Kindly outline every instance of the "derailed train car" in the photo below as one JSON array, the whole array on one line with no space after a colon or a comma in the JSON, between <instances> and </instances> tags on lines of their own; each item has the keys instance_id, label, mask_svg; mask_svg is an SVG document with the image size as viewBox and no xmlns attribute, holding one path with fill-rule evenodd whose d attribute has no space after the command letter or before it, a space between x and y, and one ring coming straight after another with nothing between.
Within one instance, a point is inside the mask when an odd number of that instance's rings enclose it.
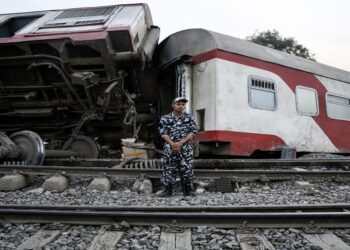
<instances>
[{"instance_id":1,"label":"derailed train car","mask_svg":"<svg viewBox=\"0 0 350 250\"><path fill-rule=\"evenodd\" d=\"M39 165L46 156L62 156L77 155L94 158L100 157L101 145L107 145L111 148L117 148L120 144L120 138L139 136L147 142L153 134L152 124L155 119L156 109L153 105L159 98L155 71L150 65L159 37L159 28L154 26L148 6L144 4L123 5L10 14L0 15L0 132L0 159L17 158Z\"/></svg>"},{"instance_id":2,"label":"derailed train car","mask_svg":"<svg viewBox=\"0 0 350 250\"><path fill-rule=\"evenodd\" d=\"M201 155L239 156L252 156L259 152L280 152L282 148L292 148L299 152L317 152L350 153L350 138L346 135L350 130L350 73L242 40L203 29L186 30L171 35L158 45L159 28L153 25L147 4L109 6L0 15L0 160L22 160L29 164L41 164L45 157L67 157L72 156L97 158L109 149L120 149L120 139L134 137L146 142L157 142L157 122L161 114L169 112L171 100L176 96L186 96L189 100L187 111L192 112L199 123L199 133L195 138Z\"/></svg>"},{"instance_id":3,"label":"derailed train car","mask_svg":"<svg viewBox=\"0 0 350 250\"><path fill-rule=\"evenodd\" d=\"M158 63L163 75L160 85L165 86L174 81L174 91L189 98L191 111L199 122L200 132L195 138L199 143L200 153L208 153L216 155L250 156L259 152L269 152L280 151L284 148L290 148L300 152L350 153L350 73L309 60L239 39L202 29L183 30L171 35L160 44L158 52ZM166 88L162 97L170 93Z\"/></svg>"}]
</instances>

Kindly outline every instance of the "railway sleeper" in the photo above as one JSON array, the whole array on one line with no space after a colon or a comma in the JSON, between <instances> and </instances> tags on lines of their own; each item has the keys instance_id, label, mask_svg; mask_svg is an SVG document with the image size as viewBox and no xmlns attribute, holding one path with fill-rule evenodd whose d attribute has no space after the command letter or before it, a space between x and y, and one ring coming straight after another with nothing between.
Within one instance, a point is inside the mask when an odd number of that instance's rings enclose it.
<instances>
[{"instance_id":1,"label":"railway sleeper","mask_svg":"<svg viewBox=\"0 0 350 250\"><path fill-rule=\"evenodd\" d=\"M280 240L270 236L267 231L252 228L248 231L243 231L240 229L229 229L227 230L212 228L208 226L199 226L191 228L182 228L179 230L170 231L168 227L161 228L154 224L152 229L150 228L152 239L156 239L153 243L152 247L162 250L169 249L197 249L201 247L197 244L205 244L210 247L221 241L218 245L225 248L246 250L263 249L267 249L272 250L277 249ZM127 242L130 237L134 238L133 227L128 223L124 221L111 225L103 225L97 232L92 240L87 244L86 249L93 250L110 250L118 248L124 239ZM338 249L343 250L350 249L350 246L328 229L323 228L316 231L311 231L307 229L300 229L290 228L285 230L301 237L301 243L294 242L291 244L303 244L299 247L304 247L304 244L313 247L310 249ZM21 250L28 249L42 249L60 239L72 234L69 232L74 230L72 226L61 224L47 224L38 230L35 234L21 242L17 249ZM134 245L139 245L140 249L146 247L142 245L149 243L143 238L137 237L132 241ZM278 233L283 238L283 233ZM222 238L228 239L222 242ZM200 241L208 241L205 243Z\"/></svg>"}]
</instances>

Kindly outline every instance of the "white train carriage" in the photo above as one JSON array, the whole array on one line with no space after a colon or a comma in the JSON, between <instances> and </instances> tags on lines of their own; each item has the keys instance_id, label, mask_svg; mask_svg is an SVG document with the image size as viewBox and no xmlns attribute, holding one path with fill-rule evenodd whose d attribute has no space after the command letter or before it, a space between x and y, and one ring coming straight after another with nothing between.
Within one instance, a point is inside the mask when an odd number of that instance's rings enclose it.
<instances>
[{"instance_id":1,"label":"white train carriage","mask_svg":"<svg viewBox=\"0 0 350 250\"><path fill-rule=\"evenodd\" d=\"M248 156L260 151L279 151L284 147L294 148L299 152L317 152L350 153L350 73L345 71L239 39L202 29L189 29L171 35L160 44L158 52L158 63L161 70L166 73L161 79L161 93L164 110L172 92L166 91L164 86L176 86L176 95L185 95L190 99L189 108L199 123L200 131L195 139L199 142L201 152L219 155ZM175 72L172 77L166 76L170 72Z\"/></svg>"}]
</instances>

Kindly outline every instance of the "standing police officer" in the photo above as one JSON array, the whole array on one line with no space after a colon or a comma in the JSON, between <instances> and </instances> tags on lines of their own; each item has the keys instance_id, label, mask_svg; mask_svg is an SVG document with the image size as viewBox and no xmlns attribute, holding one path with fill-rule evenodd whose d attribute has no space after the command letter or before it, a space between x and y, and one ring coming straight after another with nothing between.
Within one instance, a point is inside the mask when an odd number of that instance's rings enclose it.
<instances>
[{"instance_id":1,"label":"standing police officer","mask_svg":"<svg viewBox=\"0 0 350 250\"><path fill-rule=\"evenodd\" d=\"M196 129L197 125L193 116L185 112L185 106L188 101L185 97L178 97L173 100L172 104L173 112L162 116L160 121L159 128L160 134L165 141L164 150L161 160L163 171L163 183L165 186L165 190L158 196L163 197L170 197L174 193L172 188L176 180L176 168L179 168L183 192L184 197L192 194L192 189L193 171L192 167L193 157L193 150L190 142L193 138L197 131Z\"/></svg>"}]
</instances>

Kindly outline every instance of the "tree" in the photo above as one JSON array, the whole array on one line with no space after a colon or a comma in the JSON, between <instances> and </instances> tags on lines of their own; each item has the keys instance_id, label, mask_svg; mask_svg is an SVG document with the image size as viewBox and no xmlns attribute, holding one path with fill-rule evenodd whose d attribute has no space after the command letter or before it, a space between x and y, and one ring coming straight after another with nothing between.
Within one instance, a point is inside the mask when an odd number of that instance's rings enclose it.
<instances>
[{"instance_id":1,"label":"tree","mask_svg":"<svg viewBox=\"0 0 350 250\"><path fill-rule=\"evenodd\" d=\"M247 36L246 40L271 48L282 51L301 57L315 61L315 54L311 54L311 52L307 48L300 44L293 38L292 37L284 38L281 36L277 30L266 30L268 31L255 33L251 36Z\"/></svg>"}]
</instances>

